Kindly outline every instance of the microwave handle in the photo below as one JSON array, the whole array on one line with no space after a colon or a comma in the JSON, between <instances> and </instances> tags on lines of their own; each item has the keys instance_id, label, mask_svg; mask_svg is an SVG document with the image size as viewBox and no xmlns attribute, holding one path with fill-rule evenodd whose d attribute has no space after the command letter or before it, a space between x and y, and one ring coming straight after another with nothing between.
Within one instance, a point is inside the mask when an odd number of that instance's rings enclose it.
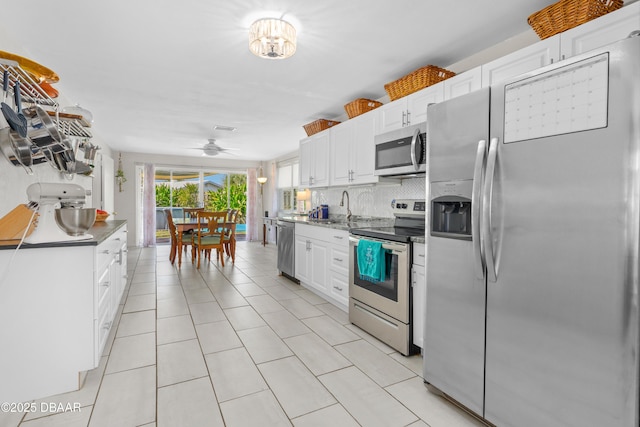
<instances>
[{"instance_id":1,"label":"microwave handle","mask_svg":"<svg viewBox=\"0 0 640 427\"><path fill-rule=\"evenodd\" d=\"M414 134L411 141L411 160L414 167L416 171L418 171L420 166L418 163L418 159L416 153L416 149L417 145L420 140L420 129L416 128L414 132Z\"/></svg>"}]
</instances>

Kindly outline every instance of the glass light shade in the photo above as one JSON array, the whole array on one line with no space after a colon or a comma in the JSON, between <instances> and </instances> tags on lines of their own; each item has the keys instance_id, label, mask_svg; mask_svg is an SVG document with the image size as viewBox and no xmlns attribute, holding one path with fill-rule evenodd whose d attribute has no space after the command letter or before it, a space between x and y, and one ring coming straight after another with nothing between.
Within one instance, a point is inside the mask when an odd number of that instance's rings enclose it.
<instances>
[{"instance_id":1,"label":"glass light shade","mask_svg":"<svg viewBox=\"0 0 640 427\"><path fill-rule=\"evenodd\" d=\"M261 183L261 185L266 183L268 178L263 176L259 176L261 177L257 177L257 180L260 185Z\"/></svg>"},{"instance_id":2,"label":"glass light shade","mask_svg":"<svg viewBox=\"0 0 640 427\"><path fill-rule=\"evenodd\" d=\"M283 20L272 18L264 18L256 21L250 26L249 33L249 49L256 55L262 58L273 59L283 59L292 56L296 50L296 30L291 24Z\"/></svg>"}]
</instances>

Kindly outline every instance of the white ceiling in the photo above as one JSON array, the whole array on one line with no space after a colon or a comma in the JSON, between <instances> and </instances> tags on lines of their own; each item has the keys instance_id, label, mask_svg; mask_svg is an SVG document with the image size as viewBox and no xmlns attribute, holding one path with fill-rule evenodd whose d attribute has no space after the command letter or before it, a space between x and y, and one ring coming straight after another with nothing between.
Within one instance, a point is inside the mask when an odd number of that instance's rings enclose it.
<instances>
[{"instance_id":1,"label":"white ceiling","mask_svg":"<svg viewBox=\"0 0 640 427\"><path fill-rule=\"evenodd\" d=\"M306 136L302 126L318 118L333 118L344 115L343 105L359 97L377 99L385 96L384 85L426 64L447 66L529 29L527 16L553 2L549 0L394 0L241 0L113 0L100 2L81 0L12 0L2 4L3 28L7 39L17 41L22 50L18 52L56 71L61 79L55 86L65 97L94 112L93 134L116 151L197 156L208 138L216 138L221 146L239 149L219 156L228 159L268 160L296 150L299 140ZM263 16L283 16L298 28L298 48L294 57L284 60L264 60L248 52L247 30L252 21ZM236 133L213 132L214 124L238 127Z\"/></svg>"}]
</instances>

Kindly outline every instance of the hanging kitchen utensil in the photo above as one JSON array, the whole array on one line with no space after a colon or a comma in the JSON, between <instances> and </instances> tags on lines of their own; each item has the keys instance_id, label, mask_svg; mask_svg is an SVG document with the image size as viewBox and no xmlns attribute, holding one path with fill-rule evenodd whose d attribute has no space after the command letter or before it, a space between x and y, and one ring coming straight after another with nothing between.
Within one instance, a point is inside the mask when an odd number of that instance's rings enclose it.
<instances>
[{"instance_id":1,"label":"hanging kitchen utensil","mask_svg":"<svg viewBox=\"0 0 640 427\"><path fill-rule=\"evenodd\" d=\"M5 118L12 130L17 131L22 138L26 137L26 126L22 126L22 122L15 110L6 103L7 93L8 93L9 79L8 71L6 69L3 74L3 101L0 106L0 110L1 109Z\"/></svg>"},{"instance_id":2,"label":"hanging kitchen utensil","mask_svg":"<svg viewBox=\"0 0 640 427\"><path fill-rule=\"evenodd\" d=\"M17 79L14 86L14 98L17 110L17 117L19 121L19 129L17 130L22 137L27 137L27 120L22 111L22 107L20 87L20 83Z\"/></svg>"},{"instance_id":3,"label":"hanging kitchen utensil","mask_svg":"<svg viewBox=\"0 0 640 427\"><path fill-rule=\"evenodd\" d=\"M9 162L16 166L22 166L29 175L33 174L31 167L34 164L31 149L31 145L26 139L22 138L14 131L8 128L0 132L0 149Z\"/></svg>"},{"instance_id":4,"label":"hanging kitchen utensil","mask_svg":"<svg viewBox=\"0 0 640 427\"><path fill-rule=\"evenodd\" d=\"M61 143L62 137L55 123L44 109L36 105L25 110L30 117L27 123L28 136L32 143L39 147L44 147L53 144Z\"/></svg>"}]
</instances>

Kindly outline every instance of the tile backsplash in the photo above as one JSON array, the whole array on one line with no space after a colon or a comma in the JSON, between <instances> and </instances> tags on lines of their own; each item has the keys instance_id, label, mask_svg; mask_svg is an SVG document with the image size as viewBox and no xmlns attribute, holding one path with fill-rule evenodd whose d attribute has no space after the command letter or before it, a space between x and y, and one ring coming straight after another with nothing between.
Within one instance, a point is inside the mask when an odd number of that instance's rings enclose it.
<instances>
[{"instance_id":1,"label":"tile backsplash","mask_svg":"<svg viewBox=\"0 0 640 427\"><path fill-rule=\"evenodd\" d=\"M397 183L386 183L373 186L335 187L312 190L310 203L307 201L307 209L324 204L329 205L329 215L336 215L346 214L346 197L344 206L340 206L343 190L347 190L349 195L350 209L354 216L389 217L393 217L391 203L392 199L424 199L426 195L426 177L399 180Z\"/></svg>"}]
</instances>

